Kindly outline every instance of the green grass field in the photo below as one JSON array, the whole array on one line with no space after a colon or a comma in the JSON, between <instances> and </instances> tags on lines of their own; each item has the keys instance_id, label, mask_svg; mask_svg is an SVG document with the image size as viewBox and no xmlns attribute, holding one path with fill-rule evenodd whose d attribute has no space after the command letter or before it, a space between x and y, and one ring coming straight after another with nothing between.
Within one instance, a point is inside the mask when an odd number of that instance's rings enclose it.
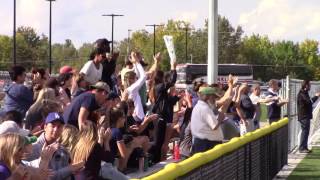
<instances>
[{"instance_id":1,"label":"green grass field","mask_svg":"<svg viewBox=\"0 0 320 180\"><path fill-rule=\"evenodd\" d=\"M267 106L264 104L262 104L260 105L261 109L262 113L261 111L261 116L260 121L263 122L267 122Z\"/></svg>"},{"instance_id":2,"label":"green grass field","mask_svg":"<svg viewBox=\"0 0 320 180\"><path fill-rule=\"evenodd\" d=\"M311 180L309 179L319 180L320 178L320 147L315 147L311 150L313 150L313 152L307 155L298 165L293 171L288 178L288 180Z\"/></svg>"}]
</instances>

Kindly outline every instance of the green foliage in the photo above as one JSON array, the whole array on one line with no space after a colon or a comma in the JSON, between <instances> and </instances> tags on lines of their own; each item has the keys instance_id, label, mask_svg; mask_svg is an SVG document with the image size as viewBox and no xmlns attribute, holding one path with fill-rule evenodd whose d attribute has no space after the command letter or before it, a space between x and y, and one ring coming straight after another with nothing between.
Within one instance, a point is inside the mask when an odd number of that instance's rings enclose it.
<instances>
[{"instance_id":1,"label":"green foliage","mask_svg":"<svg viewBox=\"0 0 320 180\"><path fill-rule=\"evenodd\" d=\"M251 64L254 69L254 79L258 79L266 81L272 78L282 79L288 74L295 78L319 80L320 74L319 43L315 40L307 39L300 43L285 40L272 42L267 36L261 36L257 34L242 37L243 31L241 26L233 27L229 20L225 17L218 16L218 55L219 63L228 63ZM196 29L189 23L182 21L169 20L167 23L156 28L156 52L161 52L163 56L163 60L159 66L164 70L169 70L169 56L163 38L164 34L173 36L175 49L178 63L206 63L207 59L208 27L207 19L203 28ZM17 63L22 65L28 69L34 66L47 68L49 56L48 50L49 46L48 39L45 35L38 35L32 27L19 27L17 30ZM94 45L90 43L84 43L77 50L70 39L66 39L64 43L56 43L52 45L53 68L53 72L57 72L60 67L64 65L69 65L80 69L88 59ZM152 27L147 30L143 29L131 33L130 41L126 38L119 42L115 42L115 50L120 53L118 61L118 65L122 66L129 53L133 50L139 51L143 54L145 61L151 65L153 62L153 48L154 36ZM12 65L13 51L12 37L0 35L0 70L7 70ZM188 38L187 51L187 58L186 55L186 38Z\"/></svg>"}]
</instances>

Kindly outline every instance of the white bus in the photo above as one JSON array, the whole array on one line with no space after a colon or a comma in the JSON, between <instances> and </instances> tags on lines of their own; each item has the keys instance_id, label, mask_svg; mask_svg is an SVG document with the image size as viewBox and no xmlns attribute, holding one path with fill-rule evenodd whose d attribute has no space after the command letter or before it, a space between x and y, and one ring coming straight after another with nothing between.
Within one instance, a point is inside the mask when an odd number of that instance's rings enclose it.
<instances>
[{"instance_id":1,"label":"white bus","mask_svg":"<svg viewBox=\"0 0 320 180\"><path fill-rule=\"evenodd\" d=\"M207 76L207 64L192 64L186 63L188 64L178 64L177 67L177 75L176 88L180 89L184 89L188 88L192 85L193 81L199 79L203 79L204 82L206 82ZM238 82L244 82L251 83L253 80L253 69L251 65L243 64L218 64L218 83L226 83L228 78L229 74L231 74L238 77Z\"/></svg>"}]
</instances>

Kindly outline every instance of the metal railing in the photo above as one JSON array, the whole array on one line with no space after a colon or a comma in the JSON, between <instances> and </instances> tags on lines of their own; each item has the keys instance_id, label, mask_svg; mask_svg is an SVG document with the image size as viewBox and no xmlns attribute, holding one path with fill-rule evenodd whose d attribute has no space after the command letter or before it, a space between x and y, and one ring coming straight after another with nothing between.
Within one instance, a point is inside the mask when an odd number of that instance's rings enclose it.
<instances>
[{"instance_id":1,"label":"metal railing","mask_svg":"<svg viewBox=\"0 0 320 180\"><path fill-rule=\"evenodd\" d=\"M288 150L288 119L286 118L276 122L272 123L272 125L259 129L244 136L235 138L226 143L216 146L212 149L202 153L198 153L187 159L178 163L172 163L167 165L160 171L147 177L143 178L143 180L166 180L177 179L181 180L198 179L241 179L250 180L263 179L270 180L276 175L287 162Z\"/></svg>"}]
</instances>

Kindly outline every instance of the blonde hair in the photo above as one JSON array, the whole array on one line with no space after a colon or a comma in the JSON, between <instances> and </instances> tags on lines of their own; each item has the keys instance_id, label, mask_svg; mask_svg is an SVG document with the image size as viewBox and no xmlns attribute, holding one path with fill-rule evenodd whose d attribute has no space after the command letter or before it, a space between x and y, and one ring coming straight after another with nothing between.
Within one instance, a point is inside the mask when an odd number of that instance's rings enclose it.
<instances>
[{"instance_id":1,"label":"blonde hair","mask_svg":"<svg viewBox=\"0 0 320 180\"><path fill-rule=\"evenodd\" d=\"M25 144L25 138L17 134L11 133L6 134L0 135L0 161L4 163L11 171L12 172L16 168L17 164L16 154L24 148Z\"/></svg>"},{"instance_id":2,"label":"blonde hair","mask_svg":"<svg viewBox=\"0 0 320 180\"><path fill-rule=\"evenodd\" d=\"M62 133L59 139L58 138L58 142L70 152L72 152L76 144L78 139L79 131L76 127L75 127L71 125L68 124L64 125Z\"/></svg>"},{"instance_id":3,"label":"blonde hair","mask_svg":"<svg viewBox=\"0 0 320 180\"><path fill-rule=\"evenodd\" d=\"M86 121L82 126L82 127L79 133L79 138L71 154L72 154L73 163L86 162L93 148L97 142L98 136L97 129L96 125L92 122L90 121Z\"/></svg>"}]
</instances>

